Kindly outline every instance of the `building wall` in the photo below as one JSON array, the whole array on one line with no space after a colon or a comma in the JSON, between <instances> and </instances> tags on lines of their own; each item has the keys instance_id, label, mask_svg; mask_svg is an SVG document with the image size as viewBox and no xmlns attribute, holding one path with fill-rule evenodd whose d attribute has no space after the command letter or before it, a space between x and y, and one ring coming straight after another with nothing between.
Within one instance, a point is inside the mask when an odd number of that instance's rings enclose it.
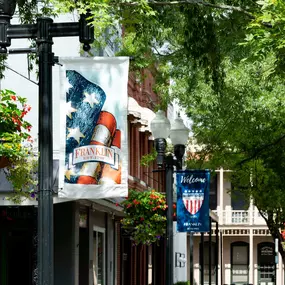
<instances>
[{"instance_id":1,"label":"building wall","mask_svg":"<svg viewBox=\"0 0 285 285\"><path fill-rule=\"evenodd\" d=\"M219 245L221 245L219 255L219 285L227 285L232 284L232 271L233 269L231 263L231 244L235 242L247 242L249 247L248 256L248 284L259 285L260 267L258 263L258 246L260 243L267 242L274 243L269 231L264 220L259 214L257 208L253 205L253 201L249 201L249 206L243 206L239 209L235 210L232 209L232 199L229 191L231 188L229 170L218 169L216 170L217 176L217 209L213 209L219 218L219 226L220 240ZM200 267L201 269L199 248L200 240L200 236L198 233L194 238L194 276L195 284L200 284ZM280 254L278 254L279 258L276 268L276 284L283 284L284 282L284 266ZM271 285L275 284L268 281L261 285ZM188 261L188 272L190 269L190 265ZM188 246L188 258L190 253ZM205 241L208 239L206 234ZM188 279L190 278L189 273L188 274Z\"/></svg>"},{"instance_id":2,"label":"building wall","mask_svg":"<svg viewBox=\"0 0 285 285\"><path fill-rule=\"evenodd\" d=\"M249 284L260 285L258 282L259 281L258 276L259 267L258 260L258 244L265 242L273 243L272 237L268 236L254 236L252 240L252 261L250 260L251 252L250 236L223 236L223 248L219 250L219 255L222 254L222 264L220 264L218 272L219 276L219 284L232 284L231 275L232 266L231 265L231 244L235 242L244 242L249 243L249 266L248 268ZM195 284L201 284L201 273L200 254L199 250L200 242L200 236L194 236L194 249L193 253L194 261L194 278ZM284 268L282 260L279 253L279 260L278 264L276 268L276 281L278 285L284 283ZM189 262L187 268L188 276L188 281L190 278L190 266ZM220 276L222 272L223 279L222 282ZM209 239L205 236L205 243ZM188 249L188 261L190 252L188 247ZM271 283L265 283L264 285L269 284ZM208 284L206 281L204 284ZM215 242L215 239L212 240Z\"/></svg>"},{"instance_id":3,"label":"building wall","mask_svg":"<svg viewBox=\"0 0 285 285\"><path fill-rule=\"evenodd\" d=\"M55 250L56 263L55 278L55 284L66 284L93 285L93 237L94 227L104 229L106 234L106 254L105 273L107 284L121 284L121 275L115 274L115 270L120 273L121 265L121 251L113 249L117 245L120 250L120 233L118 229L114 232L114 221L109 211L87 206L89 219L86 229L80 228L78 219L78 205L66 203L55 206L55 212L58 218L55 222L55 233L56 237ZM164 179L161 173L153 173L152 170L156 168L156 163L152 162L150 167L140 166L141 157L151 152L153 145L149 128L150 121L154 116L153 107L159 103L157 95L153 92L154 78L151 72L147 70L142 72L143 82L130 73L128 88L128 95L137 102L136 109L129 113L128 119L129 123L129 187L138 190L153 188L159 191L164 191L163 183ZM18 75L9 69L5 70L5 77L1 82L1 89L11 89L21 96L26 97L32 108L26 119L33 125L31 134L36 140L38 135L38 98L39 98L36 72L28 73L27 55L8 55L7 65L18 73L30 78L33 82ZM58 160L60 147L59 111L60 93L59 75L60 67L56 64L53 68L53 146L54 158ZM78 56L80 48L78 37L69 37L67 38L54 38L53 53L60 58ZM147 269L147 249L144 247L139 249L132 249L132 257L135 263L139 263L141 267L137 270L137 266L130 272L134 284L148 283L144 276ZM12 48L28 47L30 43L26 40L12 40ZM77 16L71 15L61 15L55 22L77 21ZM12 24L18 23L18 19L14 17ZM60 211L61 207L64 211L60 217Z\"/></svg>"}]
</instances>

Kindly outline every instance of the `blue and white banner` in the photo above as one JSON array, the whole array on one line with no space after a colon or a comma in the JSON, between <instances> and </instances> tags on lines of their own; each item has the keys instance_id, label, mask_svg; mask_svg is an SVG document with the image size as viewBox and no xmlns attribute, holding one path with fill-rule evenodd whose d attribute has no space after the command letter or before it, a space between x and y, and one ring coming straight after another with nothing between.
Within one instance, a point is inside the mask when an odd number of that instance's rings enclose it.
<instances>
[{"instance_id":1,"label":"blue and white banner","mask_svg":"<svg viewBox=\"0 0 285 285\"><path fill-rule=\"evenodd\" d=\"M125 57L99 57L95 58L61 58L60 62L64 65L61 69L61 84L62 88L61 105L61 164L59 177L61 181L58 196L63 198L88 199L95 199L115 197L126 197L128 192L128 167L127 108L128 96L127 91L129 59Z\"/></svg>"},{"instance_id":2,"label":"blue and white banner","mask_svg":"<svg viewBox=\"0 0 285 285\"><path fill-rule=\"evenodd\" d=\"M210 178L210 174L209 170L186 170L177 172L177 232L209 232L209 198Z\"/></svg>"}]
</instances>

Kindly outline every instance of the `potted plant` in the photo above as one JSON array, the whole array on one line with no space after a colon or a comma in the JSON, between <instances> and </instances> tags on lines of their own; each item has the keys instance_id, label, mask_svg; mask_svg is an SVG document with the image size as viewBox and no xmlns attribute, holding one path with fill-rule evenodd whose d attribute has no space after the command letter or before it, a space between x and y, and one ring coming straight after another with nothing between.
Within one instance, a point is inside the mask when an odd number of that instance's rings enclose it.
<instances>
[{"instance_id":1,"label":"potted plant","mask_svg":"<svg viewBox=\"0 0 285 285\"><path fill-rule=\"evenodd\" d=\"M11 90L1 90L0 93L0 168L5 168L5 173L7 178L13 186L15 194L11 199L17 203L22 196L34 198L34 192L33 185L36 185L35 173L37 165L37 155L34 155L32 147L32 140L30 134L31 124L25 120L25 117L31 108L26 102L25 98L18 96Z\"/></svg>"},{"instance_id":2,"label":"potted plant","mask_svg":"<svg viewBox=\"0 0 285 285\"><path fill-rule=\"evenodd\" d=\"M142 244L148 245L152 243L157 242L165 235L166 229L166 211L167 207L165 197L164 195L154 190L150 191L146 191L140 192L134 190L130 190L128 198L122 203L124 209L125 217L121 221L124 229L129 230L132 239L135 245Z\"/></svg>"}]
</instances>

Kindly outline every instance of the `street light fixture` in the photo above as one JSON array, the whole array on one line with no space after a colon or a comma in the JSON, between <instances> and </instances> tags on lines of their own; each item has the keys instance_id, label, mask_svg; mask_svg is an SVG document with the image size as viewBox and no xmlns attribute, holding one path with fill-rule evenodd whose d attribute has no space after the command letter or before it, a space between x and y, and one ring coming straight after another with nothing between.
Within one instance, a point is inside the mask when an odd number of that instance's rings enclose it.
<instances>
[{"instance_id":1,"label":"street light fixture","mask_svg":"<svg viewBox=\"0 0 285 285\"><path fill-rule=\"evenodd\" d=\"M39 178L38 199L38 277L39 285L54 285L53 267L54 263L53 256L53 165L52 104L52 66L57 62L58 58L52 53L53 37L60 37L79 36L80 42L83 43L83 50L87 52L90 48L90 44L94 41L94 28L89 22L90 12L80 16L79 22L61 23L53 23L52 18L42 17L38 18L36 24L11 25L10 21L15 11L17 0L0 0L0 53L5 54L13 39L27 38L36 40L39 60L39 150L40 154L39 159L39 169L38 174ZM15 49L13 53L18 53Z\"/></svg>"},{"instance_id":2,"label":"street light fixture","mask_svg":"<svg viewBox=\"0 0 285 285\"><path fill-rule=\"evenodd\" d=\"M184 125L182 119L179 117L174 121L170 130L170 123L164 114L164 112L160 110L156 114L155 118L151 121L150 126L155 142L155 146L157 153L157 164L159 169L162 169L164 165L165 168L166 201L168 206L167 211L167 224L166 235L167 239L166 244L166 285L173 285L173 262L174 258L173 251L173 187L174 179L173 181L174 165L178 171L182 169L182 161L185 151L185 145L187 141L189 133L189 129ZM165 152L167 144L166 141L169 135L174 146L174 155L169 155L165 156Z\"/></svg>"}]
</instances>

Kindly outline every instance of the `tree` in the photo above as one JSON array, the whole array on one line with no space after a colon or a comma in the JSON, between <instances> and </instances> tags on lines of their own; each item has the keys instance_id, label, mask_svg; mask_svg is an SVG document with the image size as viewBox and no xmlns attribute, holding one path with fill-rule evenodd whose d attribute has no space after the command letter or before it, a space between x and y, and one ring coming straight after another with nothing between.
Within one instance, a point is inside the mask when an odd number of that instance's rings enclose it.
<instances>
[{"instance_id":1,"label":"tree","mask_svg":"<svg viewBox=\"0 0 285 285\"><path fill-rule=\"evenodd\" d=\"M52 0L60 12L68 12L75 9L80 13L85 13L89 8L93 15L97 45L104 44L106 28L114 27L118 24L124 26L124 36L121 43L122 48L120 54L132 56L132 69L139 71L146 67L153 69L157 83L156 90L167 103L176 98L185 108L189 117L193 120L194 139L201 146L200 157L201 167L210 163L214 167L223 165L234 170L232 179L238 183L246 194L252 197L260 212L265 218L273 236L281 239L279 231L284 219L284 158L284 80L282 76L284 69L284 21L285 7L282 0L266 0L262 1L248 0L182 0L178 1L114 0ZM21 14L30 16L32 10L28 3L35 5L36 0L28 1L22 0ZM174 82L169 93L169 78ZM45 7L49 8L49 1L45 0ZM51 10L43 10L43 14L49 14ZM33 21L33 17L28 17L28 21Z\"/></svg>"},{"instance_id":2,"label":"tree","mask_svg":"<svg viewBox=\"0 0 285 285\"><path fill-rule=\"evenodd\" d=\"M248 33L246 37L246 44L252 49L253 53L253 58L258 59L263 59L269 55L275 58L272 62L272 66L267 72L268 76L269 75L276 72L284 75L285 67L285 36L283 28L285 24L285 2L281 0L263 0L258 2L261 8L256 14L254 20L249 24L248 29Z\"/></svg>"},{"instance_id":3,"label":"tree","mask_svg":"<svg viewBox=\"0 0 285 285\"><path fill-rule=\"evenodd\" d=\"M221 166L233 170L230 178L234 185L238 185L238 190L243 192L248 198L252 198L254 203L265 220L273 238L278 238L280 251L284 260L285 256L281 244L283 240L280 233L280 229L284 228L285 214L285 187L284 183L285 173L285 138L284 81L280 75L271 75L270 82L259 75L272 64L269 58L268 62L252 63L244 62L234 65L229 61L225 63L226 74L223 94L216 94L207 84L200 82L197 90L191 92L191 101L185 96L180 96L181 102L186 109L189 116L193 121L193 131L196 144L200 146L198 160L192 159L188 161L189 167L214 168Z\"/></svg>"}]
</instances>

